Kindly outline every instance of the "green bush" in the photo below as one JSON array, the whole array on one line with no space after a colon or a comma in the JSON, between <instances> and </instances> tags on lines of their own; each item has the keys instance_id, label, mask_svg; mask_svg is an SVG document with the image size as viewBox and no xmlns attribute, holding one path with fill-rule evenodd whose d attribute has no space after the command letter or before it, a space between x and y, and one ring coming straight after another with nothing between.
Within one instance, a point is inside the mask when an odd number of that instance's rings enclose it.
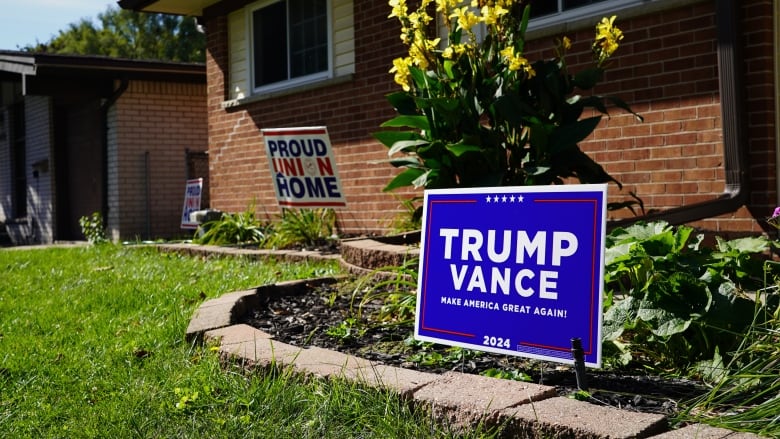
<instances>
[{"instance_id":1,"label":"green bush","mask_svg":"<svg viewBox=\"0 0 780 439\"><path fill-rule=\"evenodd\" d=\"M281 218L275 225L266 245L268 247L285 248L297 245L311 246L324 244L333 238L335 227L336 216L333 209L320 208L316 209L302 209L294 210L284 209Z\"/></svg>"},{"instance_id":2,"label":"green bush","mask_svg":"<svg viewBox=\"0 0 780 439\"><path fill-rule=\"evenodd\" d=\"M227 213L223 213L220 219L207 222L200 227L195 237L194 241L200 244L213 245L244 245L253 244L262 245L267 239L270 226L257 219L254 210L254 202L243 212L233 214Z\"/></svg>"},{"instance_id":3,"label":"green bush","mask_svg":"<svg viewBox=\"0 0 780 439\"><path fill-rule=\"evenodd\" d=\"M82 216L79 220L82 233L89 242L95 244L103 243L108 241L102 216L100 212L94 212L89 216Z\"/></svg>"},{"instance_id":4,"label":"green bush","mask_svg":"<svg viewBox=\"0 0 780 439\"><path fill-rule=\"evenodd\" d=\"M605 310L603 326L605 361L620 366L636 363L658 370L692 371L696 363L709 361L734 349L753 322L754 314L764 306L747 292L761 289L763 268L761 258L756 257L770 248L771 242L763 237L749 237L728 241L718 238L714 249L702 245L703 235L693 236L694 229L686 226L674 228L663 221L615 229L607 237L605 280Z\"/></svg>"}]
</instances>

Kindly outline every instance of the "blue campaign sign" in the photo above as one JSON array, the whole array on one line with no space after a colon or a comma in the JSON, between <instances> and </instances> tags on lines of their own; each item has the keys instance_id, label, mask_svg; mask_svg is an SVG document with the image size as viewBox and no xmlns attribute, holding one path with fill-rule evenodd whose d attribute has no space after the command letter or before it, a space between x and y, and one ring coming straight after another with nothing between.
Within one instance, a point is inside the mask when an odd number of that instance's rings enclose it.
<instances>
[{"instance_id":1,"label":"blue campaign sign","mask_svg":"<svg viewBox=\"0 0 780 439\"><path fill-rule=\"evenodd\" d=\"M415 335L417 339L479 350L573 364L571 339L581 338L586 366L601 367L601 330L606 208L606 185L566 185L425 190Z\"/></svg>"}]
</instances>

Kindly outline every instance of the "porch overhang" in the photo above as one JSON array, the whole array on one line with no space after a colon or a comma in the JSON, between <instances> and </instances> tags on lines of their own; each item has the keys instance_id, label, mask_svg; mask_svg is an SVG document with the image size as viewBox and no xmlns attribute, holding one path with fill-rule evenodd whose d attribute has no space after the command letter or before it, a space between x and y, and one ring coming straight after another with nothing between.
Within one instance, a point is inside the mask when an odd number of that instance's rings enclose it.
<instances>
[{"instance_id":1,"label":"porch overhang","mask_svg":"<svg viewBox=\"0 0 780 439\"><path fill-rule=\"evenodd\" d=\"M204 11L208 8L220 2L219 0L120 0L116 3L123 9L153 13L162 13L174 15L178 15L200 17L204 16Z\"/></svg>"}]
</instances>

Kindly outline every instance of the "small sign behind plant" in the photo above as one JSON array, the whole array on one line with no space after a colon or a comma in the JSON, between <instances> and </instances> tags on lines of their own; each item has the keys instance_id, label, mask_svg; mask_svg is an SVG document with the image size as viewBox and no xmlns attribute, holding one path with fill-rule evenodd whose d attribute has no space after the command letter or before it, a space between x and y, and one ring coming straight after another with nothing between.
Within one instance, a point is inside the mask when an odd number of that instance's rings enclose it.
<instances>
[{"instance_id":1,"label":"small sign behind plant","mask_svg":"<svg viewBox=\"0 0 780 439\"><path fill-rule=\"evenodd\" d=\"M187 180L186 184L185 195L182 212L181 223L180 227L183 229L197 229L199 224L191 219L190 217L193 212L200 210L202 192L203 180L204 179L200 178Z\"/></svg>"},{"instance_id":2,"label":"small sign behind plant","mask_svg":"<svg viewBox=\"0 0 780 439\"><path fill-rule=\"evenodd\" d=\"M581 338L586 366L597 367L601 366L601 329L606 204L606 185L535 186L425 190L415 337L421 340L492 352L572 364L572 339Z\"/></svg>"},{"instance_id":3,"label":"small sign behind plant","mask_svg":"<svg viewBox=\"0 0 780 439\"><path fill-rule=\"evenodd\" d=\"M326 127L307 127L303 128L263 129L264 142L278 203L282 207L345 207L346 203Z\"/></svg>"}]
</instances>

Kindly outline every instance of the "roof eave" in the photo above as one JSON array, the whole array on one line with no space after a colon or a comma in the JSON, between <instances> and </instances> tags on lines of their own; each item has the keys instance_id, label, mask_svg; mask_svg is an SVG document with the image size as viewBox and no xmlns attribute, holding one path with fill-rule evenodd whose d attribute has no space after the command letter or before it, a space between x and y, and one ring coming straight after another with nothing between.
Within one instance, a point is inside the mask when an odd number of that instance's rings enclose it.
<instances>
[{"instance_id":1,"label":"roof eave","mask_svg":"<svg viewBox=\"0 0 780 439\"><path fill-rule=\"evenodd\" d=\"M118 5L123 9L152 13L161 13L174 15L202 17L206 9L220 3L220 0L118 0Z\"/></svg>"}]
</instances>

